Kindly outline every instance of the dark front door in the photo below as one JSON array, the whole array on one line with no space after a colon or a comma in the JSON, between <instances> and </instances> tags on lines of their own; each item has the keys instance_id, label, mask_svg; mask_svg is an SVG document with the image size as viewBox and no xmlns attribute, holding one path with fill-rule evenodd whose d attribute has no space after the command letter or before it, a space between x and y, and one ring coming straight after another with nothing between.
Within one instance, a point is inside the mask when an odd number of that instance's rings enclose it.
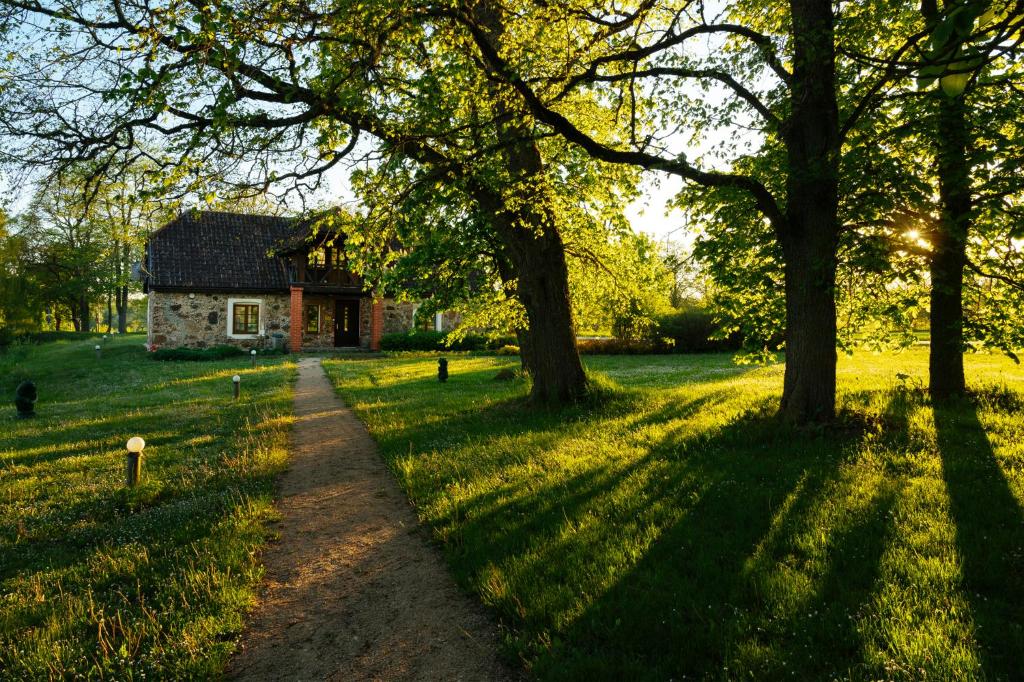
<instances>
[{"instance_id":1,"label":"dark front door","mask_svg":"<svg viewBox=\"0 0 1024 682\"><path fill-rule=\"evenodd\" d=\"M336 300L334 326L334 347L354 347L359 345L359 299L349 299L347 300Z\"/></svg>"}]
</instances>

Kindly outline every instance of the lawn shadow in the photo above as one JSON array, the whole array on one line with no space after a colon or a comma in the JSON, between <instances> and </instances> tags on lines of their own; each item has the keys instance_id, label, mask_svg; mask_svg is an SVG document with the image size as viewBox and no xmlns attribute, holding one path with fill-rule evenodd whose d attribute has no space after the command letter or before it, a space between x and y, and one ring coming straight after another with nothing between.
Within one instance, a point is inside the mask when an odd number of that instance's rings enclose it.
<instances>
[{"instance_id":1,"label":"lawn shadow","mask_svg":"<svg viewBox=\"0 0 1024 682\"><path fill-rule=\"evenodd\" d=\"M790 428L763 409L746 412L707 438L683 438L673 431L644 458L648 476L639 505L622 511L622 518L666 524L634 564L628 567L537 655L537 675L569 679L601 678L658 680L683 677L731 677L744 674L772 678L791 674L785 662L799 660L797 669L827 678L835 669L838 646L843 664L861 660L861 645L852 616L867 602L878 579L881 558L888 543L891 511L898 496L895 486L881 485L866 502L840 521L827 520L827 560L808 597L789 613L778 612L773 601L765 597L765 573L801 570L807 560L794 536L817 530L821 514L842 484L842 465L857 451L864 434L857 426L819 432ZM761 670L738 671L730 668L734 655L743 650L745 661L762 660ZM656 518L648 509L676 506L675 518ZM804 627L813 613L814 627ZM562 647L558 641L572 642L572 647Z\"/></svg>"},{"instance_id":2,"label":"lawn shadow","mask_svg":"<svg viewBox=\"0 0 1024 682\"><path fill-rule=\"evenodd\" d=\"M974 633L983 676L990 679L1013 679L1021 675L1024 652L1024 513L1009 484L978 416L977 408L971 401L963 400L934 406L933 410L937 443L942 462L943 476L949 497L950 513L956 528L956 543L960 558L964 593L971 606L975 627Z\"/></svg>"}]
</instances>

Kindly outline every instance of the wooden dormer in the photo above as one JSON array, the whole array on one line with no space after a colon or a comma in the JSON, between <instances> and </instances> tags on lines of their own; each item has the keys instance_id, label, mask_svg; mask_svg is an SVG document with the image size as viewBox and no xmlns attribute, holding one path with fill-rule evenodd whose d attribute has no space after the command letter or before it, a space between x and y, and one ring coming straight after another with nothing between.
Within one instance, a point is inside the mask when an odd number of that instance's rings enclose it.
<instances>
[{"instance_id":1,"label":"wooden dormer","mask_svg":"<svg viewBox=\"0 0 1024 682\"><path fill-rule=\"evenodd\" d=\"M363 289L363 279L351 271L345 251L343 237L331 237L307 240L285 250L278 251L278 255L283 259L290 286L297 286L309 291L329 293L361 293Z\"/></svg>"}]
</instances>

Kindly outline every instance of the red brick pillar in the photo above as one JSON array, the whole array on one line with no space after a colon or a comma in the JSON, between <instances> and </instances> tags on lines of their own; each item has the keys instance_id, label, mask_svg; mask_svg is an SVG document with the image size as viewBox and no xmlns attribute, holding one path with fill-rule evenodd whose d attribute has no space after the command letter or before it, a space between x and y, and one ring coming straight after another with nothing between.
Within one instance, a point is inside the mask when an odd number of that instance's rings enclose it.
<instances>
[{"instance_id":1,"label":"red brick pillar","mask_svg":"<svg viewBox=\"0 0 1024 682\"><path fill-rule=\"evenodd\" d=\"M302 347L303 313L303 291L301 287L291 286L290 311L290 321L289 325L290 335L290 352L300 352Z\"/></svg>"},{"instance_id":2,"label":"red brick pillar","mask_svg":"<svg viewBox=\"0 0 1024 682\"><path fill-rule=\"evenodd\" d=\"M375 352L380 351L381 345L381 339L383 332L384 312L382 299L375 296L372 302L370 328L370 350Z\"/></svg>"}]
</instances>

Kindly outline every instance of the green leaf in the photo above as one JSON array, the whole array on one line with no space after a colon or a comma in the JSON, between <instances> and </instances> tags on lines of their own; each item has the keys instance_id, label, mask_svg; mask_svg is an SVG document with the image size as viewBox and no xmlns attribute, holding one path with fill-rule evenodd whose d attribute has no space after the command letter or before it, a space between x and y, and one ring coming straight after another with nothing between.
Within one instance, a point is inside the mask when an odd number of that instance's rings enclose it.
<instances>
[{"instance_id":1,"label":"green leaf","mask_svg":"<svg viewBox=\"0 0 1024 682\"><path fill-rule=\"evenodd\" d=\"M940 86L944 94L953 99L963 93L970 79L971 74L964 72L962 73L951 73L944 76L940 79Z\"/></svg>"},{"instance_id":2,"label":"green leaf","mask_svg":"<svg viewBox=\"0 0 1024 682\"><path fill-rule=\"evenodd\" d=\"M932 34L931 43L934 51L939 52L947 46L954 30L953 24L948 17L938 24Z\"/></svg>"}]
</instances>

